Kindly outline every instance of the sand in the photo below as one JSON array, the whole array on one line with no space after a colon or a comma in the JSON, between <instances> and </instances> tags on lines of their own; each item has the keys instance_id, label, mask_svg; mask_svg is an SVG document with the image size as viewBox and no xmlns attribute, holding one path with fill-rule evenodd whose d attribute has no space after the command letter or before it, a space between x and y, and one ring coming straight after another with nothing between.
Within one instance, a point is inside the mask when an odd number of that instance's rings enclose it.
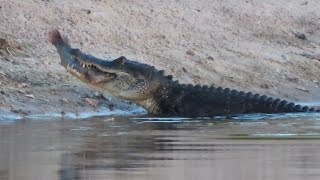
<instances>
[{"instance_id":1,"label":"sand","mask_svg":"<svg viewBox=\"0 0 320 180\"><path fill-rule=\"evenodd\" d=\"M83 83L69 74L59 63L60 59L54 47L48 41L47 33L53 29L58 29L64 35L68 37L72 46L98 57L107 59L125 56L129 59L150 64L171 74L182 83L222 86L282 98L295 102L320 103L319 87L320 83L320 5L317 1L283 0L255 1L251 0L241 1L236 0L212 1L201 0L167 1L148 0L142 1L94 0L79 1L67 0L0 0L0 114L16 114L22 116L49 113L80 115L85 112L113 112L117 114L119 110L125 112L136 112L137 106L129 102L116 99L107 93Z\"/></svg>"}]
</instances>

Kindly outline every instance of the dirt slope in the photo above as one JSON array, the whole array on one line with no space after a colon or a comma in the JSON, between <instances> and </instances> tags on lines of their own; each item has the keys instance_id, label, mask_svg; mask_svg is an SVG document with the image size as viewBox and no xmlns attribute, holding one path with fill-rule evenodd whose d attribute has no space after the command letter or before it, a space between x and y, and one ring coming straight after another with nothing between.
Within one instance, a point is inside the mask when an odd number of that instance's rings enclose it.
<instances>
[{"instance_id":1,"label":"dirt slope","mask_svg":"<svg viewBox=\"0 0 320 180\"><path fill-rule=\"evenodd\" d=\"M69 112L80 113L86 111L98 111L102 105L108 110L122 109L128 111L135 109L131 104L116 100L101 92L80 82L67 73L59 63L58 55L54 48L47 40L47 32L53 28L57 28L68 37L73 46L102 58L113 58L123 55L130 59L154 65L159 69L163 69L183 83L215 85L256 92L300 102L320 102L319 88L320 84L320 14L319 10L320 5L317 1L283 0L256 1L252 0L217 0L209 2L205 0L163 1L152 0L140 1L94 0L79 1L69 0L0 0L0 108L2 113L11 112L21 114L52 112Z\"/></svg>"}]
</instances>

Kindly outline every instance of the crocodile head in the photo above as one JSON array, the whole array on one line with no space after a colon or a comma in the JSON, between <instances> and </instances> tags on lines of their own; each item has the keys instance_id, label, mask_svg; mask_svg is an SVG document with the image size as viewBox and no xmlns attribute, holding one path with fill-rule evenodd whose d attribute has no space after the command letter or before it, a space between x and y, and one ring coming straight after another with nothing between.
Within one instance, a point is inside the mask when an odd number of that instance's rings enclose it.
<instances>
[{"instance_id":1,"label":"crocodile head","mask_svg":"<svg viewBox=\"0 0 320 180\"><path fill-rule=\"evenodd\" d=\"M65 39L61 37L60 33L55 30L49 34L51 43L57 48L61 59L61 64L73 75L85 82L103 89L115 96L124 99L130 100L141 105L150 104L153 100L155 94L167 84L171 81L170 77L163 76L163 71L158 71L152 66L128 60L124 57L120 57L116 59L108 61L109 60L102 60L83 53L78 49L73 49Z\"/></svg>"},{"instance_id":2,"label":"crocodile head","mask_svg":"<svg viewBox=\"0 0 320 180\"><path fill-rule=\"evenodd\" d=\"M69 66L69 70L77 73L77 77L91 84L99 87L106 90L115 96L126 99L130 100L141 101L148 99L153 96L155 92L159 87L162 83L160 82L159 73L152 66L146 65L132 61L128 60L123 56L111 61L97 59L89 55L84 54L78 49L71 50L76 66L71 67Z\"/></svg>"}]
</instances>

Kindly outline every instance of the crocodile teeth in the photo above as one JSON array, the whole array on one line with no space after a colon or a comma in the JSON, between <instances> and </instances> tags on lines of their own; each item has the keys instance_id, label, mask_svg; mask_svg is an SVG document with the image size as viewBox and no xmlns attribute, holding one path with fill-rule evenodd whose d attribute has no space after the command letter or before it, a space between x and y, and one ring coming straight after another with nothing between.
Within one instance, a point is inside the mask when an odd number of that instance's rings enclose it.
<instances>
[{"instance_id":1,"label":"crocodile teeth","mask_svg":"<svg viewBox=\"0 0 320 180\"><path fill-rule=\"evenodd\" d=\"M85 64L82 65L84 69L86 66Z\"/></svg>"}]
</instances>

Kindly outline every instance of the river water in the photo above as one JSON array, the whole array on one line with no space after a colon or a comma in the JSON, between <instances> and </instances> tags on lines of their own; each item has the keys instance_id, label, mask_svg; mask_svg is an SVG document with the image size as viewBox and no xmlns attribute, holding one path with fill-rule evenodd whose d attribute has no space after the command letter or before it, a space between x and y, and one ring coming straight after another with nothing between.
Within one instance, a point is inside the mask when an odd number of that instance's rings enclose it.
<instances>
[{"instance_id":1,"label":"river water","mask_svg":"<svg viewBox=\"0 0 320 180\"><path fill-rule=\"evenodd\" d=\"M214 119L164 118L132 117L95 117L83 119L75 119L59 117L49 118L22 119L9 121L0 121L0 180L94 180L119 179L142 180L209 180L215 179L232 180L257 180L282 179L299 180L320 179L320 114L313 114L257 115L253 115L230 117L218 117Z\"/></svg>"}]
</instances>

